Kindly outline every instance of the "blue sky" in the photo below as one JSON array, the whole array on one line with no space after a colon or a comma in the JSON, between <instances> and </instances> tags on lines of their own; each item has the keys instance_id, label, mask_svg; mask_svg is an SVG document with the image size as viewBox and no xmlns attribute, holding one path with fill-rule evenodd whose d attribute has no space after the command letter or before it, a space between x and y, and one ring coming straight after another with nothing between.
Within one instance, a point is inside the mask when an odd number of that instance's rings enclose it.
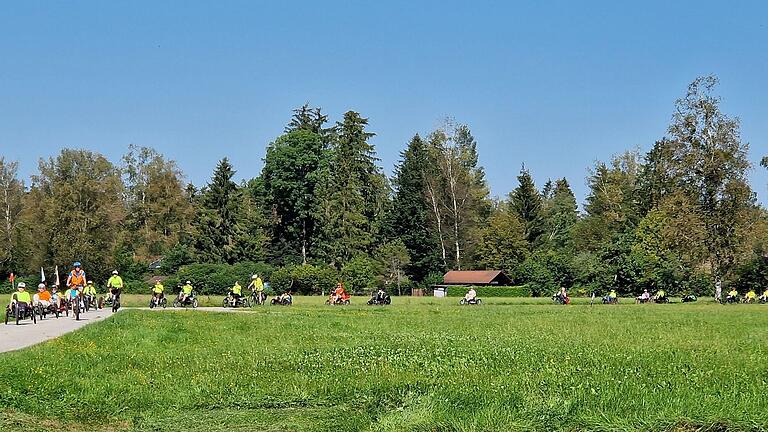
<instances>
[{"instance_id":1,"label":"blue sky","mask_svg":"<svg viewBox=\"0 0 768 432\"><path fill-rule=\"evenodd\" d=\"M382 165L389 173L412 134L430 132L446 115L469 125L478 141L481 160L494 195L503 195L516 186L516 175L524 162L540 187L547 178L568 177L581 202L586 194L585 177L593 162L634 147L644 151L665 133L675 102L692 79L703 74L718 74L724 111L742 119L742 138L751 144L752 182L763 204L768 202L768 174L756 164L768 148L768 2L653 1L631 2L602 1L472 2L432 1L322 1L318 2L196 1L25 1L0 4L0 154L20 161L23 176L35 172L38 158L56 154L62 146L97 150L116 162L130 143L154 147L177 161L192 182L204 185L219 157L230 156L241 178L257 176L267 144L281 133L294 108L306 102L321 107L336 121L350 108L369 118Z\"/></svg>"}]
</instances>

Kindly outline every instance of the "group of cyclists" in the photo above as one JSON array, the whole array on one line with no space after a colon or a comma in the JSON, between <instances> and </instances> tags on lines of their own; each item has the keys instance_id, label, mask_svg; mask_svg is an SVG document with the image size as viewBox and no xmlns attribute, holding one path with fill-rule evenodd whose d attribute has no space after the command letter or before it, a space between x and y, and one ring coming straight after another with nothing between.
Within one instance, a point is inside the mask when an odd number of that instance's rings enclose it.
<instances>
[{"instance_id":1,"label":"group of cyclists","mask_svg":"<svg viewBox=\"0 0 768 432\"><path fill-rule=\"evenodd\" d=\"M16 291L12 293L11 298L5 314L24 315L34 308L39 308L45 311L58 312L71 308L83 311L92 305L97 308L103 307L102 302L97 300L97 291L93 281L87 279L86 274L80 262L75 262L69 272L64 286L60 287L58 283L54 283L47 287L44 282L38 283L37 290L33 295L27 291L26 283L20 281L16 287ZM109 279L107 285L109 293L107 301L113 305L113 310L119 307L119 300L124 284L116 269Z\"/></svg>"},{"instance_id":2,"label":"group of cyclists","mask_svg":"<svg viewBox=\"0 0 768 432\"><path fill-rule=\"evenodd\" d=\"M80 262L75 262L69 272L63 289L56 283L49 286L44 283L39 284L35 293L31 294L24 282L19 282L16 287L16 291L12 293L7 313L24 313L30 308L42 308L46 310L63 310L78 301L81 309L85 307L84 301L95 301L97 292L93 281L87 279L86 274ZM715 300L722 303L741 303L768 302L768 287L759 297L754 289L750 289L742 298L735 288L728 292L724 300L721 296L721 283L716 283ZM120 297L125 284L116 269L107 282L107 294L106 303L111 305L114 312L120 307ZM251 291L251 297L256 304L263 304L266 300L265 285L259 274L254 274L246 288ZM334 290L330 292L326 304L339 305L349 304L351 297L345 288L343 282L339 281ZM665 303L669 301L666 291L660 288L653 296L646 288L642 294L635 298L635 303ZM224 300L224 306L235 307L244 303L243 288L237 280ZM190 304L194 299L194 290L191 281L187 280L180 288L176 301L182 305ZM165 288L159 279L151 288L152 298L150 306L164 302ZM367 304L390 304L391 299L383 288L374 294ZM289 305L293 303L292 292L288 290L272 299L272 304ZM554 302L560 304L570 304L570 299L564 286L552 296ZM471 287L463 298L462 304L475 304L479 302L476 290ZM615 289L611 289L609 293L602 297L602 302L608 304L618 303L618 295ZM683 296L683 302L696 301L695 295ZM95 306L99 308L104 307L100 299ZM593 303L597 294L593 291L592 297Z\"/></svg>"}]
</instances>

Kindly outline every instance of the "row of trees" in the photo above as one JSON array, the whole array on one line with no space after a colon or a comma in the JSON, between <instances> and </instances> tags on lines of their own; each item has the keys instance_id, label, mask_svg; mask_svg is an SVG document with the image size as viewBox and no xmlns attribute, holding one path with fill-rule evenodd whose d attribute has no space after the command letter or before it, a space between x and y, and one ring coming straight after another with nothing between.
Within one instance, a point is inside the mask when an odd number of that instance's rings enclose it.
<instances>
[{"instance_id":1,"label":"row of trees","mask_svg":"<svg viewBox=\"0 0 768 432\"><path fill-rule=\"evenodd\" d=\"M133 279L143 277L149 263L162 258L161 272L173 273L183 264L265 262L277 267L303 265L369 273L373 282L405 286L432 283L445 269L505 269L519 284L528 283L537 294L561 285L582 290L616 288L626 293L663 287L671 291L706 291L716 277L732 283L759 283L768 237L768 218L748 184L748 145L740 140L738 120L720 112L714 76L696 79L677 103L668 132L644 155L632 150L595 164L586 180L590 189L581 213L567 179L548 180L540 190L524 166L518 176L519 186L504 199L491 199L470 127L449 120L426 136L414 135L403 152L390 180L379 165L367 119L351 110L333 125L319 108L298 108L281 136L268 145L261 173L245 182L234 182L235 168L226 158L220 161L208 184L199 189L186 183L179 167L154 150L132 146L117 165L96 152L68 149L39 163L38 172L26 183L19 179L17 164L0 157L0 234L4 243L0 255L0 273L25 272L80 260L100 279L116 266Z\"/></svg>"}]
</instances>

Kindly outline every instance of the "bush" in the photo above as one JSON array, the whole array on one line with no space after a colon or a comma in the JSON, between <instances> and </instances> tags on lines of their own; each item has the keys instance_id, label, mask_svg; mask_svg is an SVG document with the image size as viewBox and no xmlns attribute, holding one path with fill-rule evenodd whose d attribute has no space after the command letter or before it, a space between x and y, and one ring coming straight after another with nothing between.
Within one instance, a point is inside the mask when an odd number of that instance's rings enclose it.
<instances>
[{"instance_id":1,"label":"bush","mask_svg":"<svg viewBox=\"0 0 768 432\"><path fill-rule=\"evenodd\" d=\"M289 265L273 272L270 279L271 287L276 293L280 293L290 290L295 293L304 295L319 294L326 293L333 289L338 279L338 274L334 269L324 266L302 265Z\"/></svg>"},{"instance_id":2,"label":"bush","mask_svg":"<svg viewBox=\"0 0 768 432\"><path fill-rule=\"evenodd\" d=\"M371 259L364 257L359 257L353 259L342 268L342 277L347 291L356 294L366 294L376 289L377 285L377 276L379 272L378 264Z\"/></svg>"},{"instance_id":3,"label":"bush","mask_svg":"<svg viewBox=\"0 0 768 432\"><path fill-rule=\"evenodd\" d=\"M532 292L530 287L526 285L520 286L488 286L474 287L477 293L478 297L532 297ZM471 287L469 286L449 286L446 294L450 297L463 297Z\"/></svg>"},{"instance_id":4,"label":"bush","mask_svg":"<svg viewBox=\"0 0 768 432\"><path fill-rule=\"evenodd\" d=\"M221 264L194 264L183 266L179 269L176 275L179 282L189 280L198 293L209 295L215 294L222 295L227 294L237 280L244 288L250 283L251 275L256 274L261 275L263 280L268 280L273 272L273 268L269 265L264 263L256 263L244 262L233 265Z\"/></svg>"}]
</instances>

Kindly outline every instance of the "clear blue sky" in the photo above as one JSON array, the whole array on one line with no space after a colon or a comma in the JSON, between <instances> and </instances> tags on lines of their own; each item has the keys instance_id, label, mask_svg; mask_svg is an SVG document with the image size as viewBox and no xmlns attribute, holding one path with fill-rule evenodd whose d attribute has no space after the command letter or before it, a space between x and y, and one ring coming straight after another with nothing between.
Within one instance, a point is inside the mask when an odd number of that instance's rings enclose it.
<instances>
[{"instance_id":1,"label":"clear blue sky","mask_svg":"<svg viewBox=\"0 0 768 432\"><path fill-rule=\"evenodd\" d=\"M524 162L540 187L547 178L567 176L581 201L586 194L585 175L594 161L637 146L643 151L664 134L675 102L695 76L712 73L720 76L724 111L741 118L743 139L752 144L750 157L755 164L768 150L768 7L764 1L748 1L538 2L364 1L263 2L253 1L23 1L0 4L0 154L20 162L25 177L36 170L38 158L53 155L64 146L97 150L117 162L129 143L154 147L177 161L194 184L205 184L218 158L230 156L241 178L258 175L267 144L281 133L294 108L306 102L323 108L335 121L350 108L369 118L383 166L389 173L406 143L415 132L427 133L447 115L469 125L478 141L481 159L494 195L503 195L516 186L516 174ZM750 178L763 203L768 202L768 175L757 163Z\"/></svg>"}]
</instances>

